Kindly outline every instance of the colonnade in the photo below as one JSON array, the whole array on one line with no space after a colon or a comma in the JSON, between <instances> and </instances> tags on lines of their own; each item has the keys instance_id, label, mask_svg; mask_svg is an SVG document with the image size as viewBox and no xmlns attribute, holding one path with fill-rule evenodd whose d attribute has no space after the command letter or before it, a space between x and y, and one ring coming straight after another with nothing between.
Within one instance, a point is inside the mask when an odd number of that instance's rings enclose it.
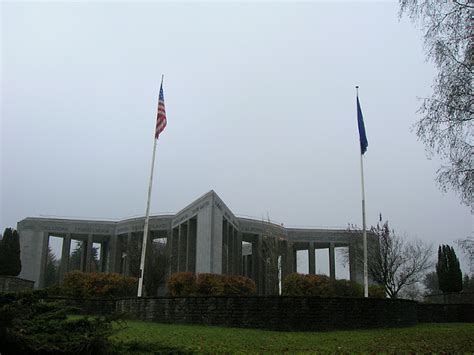
<instances>
[{"instance_id":1,"label":"colonnade","mask_svg":"<svg viewBox=\"0 0 474 355\"><path fill-rule=\"evenodd\" d=\"M71 249L72 241L76 241L84 244L80 249L80 263L76 269L85 272L89 272L94 271L93 262L93 243L100 244L100 254L98 255L99 263L99 271L108 272L114 272L115 266L115 258L109 255L109 250L116 244L115 239L111 236L88 234L60 233L54 233L44 232L44 241L42 245L41 256L42 263L40 264L41 274L43 276L39 281L41 287L45 286L45 275L48 259L48 253L50 238L54 237L62 239L61 246L61 254L59 255L58 276L58 282L62 281L66 273L73 270L70 264L70 258L73 251Z\"/></svg>"},{"instance_id":2,"label":"colonnade","mask_svg":"<svg viewBox=\"0 0 474 355\"><path fill-rule=\"evenodd\" d=\"M168 241L168 248L170 255L170 274L177 272L182 272L187 271L192 272L196 272L196 254L197 232L197 219L192 218L176 226L172 229L170 237Z\"/></svg>"},{"instance_id":3,"label":"colonnade","mask_svg":"<svg viewBox=\"0 0 474 355\"><path fill-rule=\"evenodd\" d=\"M297 243L298 247L294 251L295 255L298 250L306 250L307 248L308 254L308 268L309 274L316 274L316 249L328 249L329 263L329 274L330 278L335 279L336 275L336 270L335 251L336 243L326 243L308 242L306 246L301 246L301 243ZM349 247L349 245L337 245L342 246ZM296 264L294 267L296 273Z\"/></svg>"}]
</instances>

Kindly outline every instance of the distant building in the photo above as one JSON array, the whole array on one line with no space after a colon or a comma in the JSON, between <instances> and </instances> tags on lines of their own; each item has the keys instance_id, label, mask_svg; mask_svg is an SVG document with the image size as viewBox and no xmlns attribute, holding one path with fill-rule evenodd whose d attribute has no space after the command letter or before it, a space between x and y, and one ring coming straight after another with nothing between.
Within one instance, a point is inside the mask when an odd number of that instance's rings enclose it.
<instances>
[{"instance_id":1,"label":"distant building","mask_svg":"<svg viewBox=\"0 0 474 355\"><path fill-rule=\"evenodd\" d=\"M236 217L214 191L210 191L174 215L151 216L149 226L152 240L159 239L166 244L166 252L170 255L169 274L181 271L188 271L198 273L211 273L248 276L256 282L259 295L278 293L279 280L296 271L296 254L298 250L308 250L309 272L313 275L316 271L315 250L325 248L329 250L329 274L334 279L336 274L335 247L349 247L350 279L362 283L363 277L363 268L353 252L362 245L362 233L345 230L297 228L286 228L280 225L253 219ZM102 221L73 219L28 217L18 223L21 247L22 271L19 277L35 281L35 288L44 288L49 239L53 237L62 238L62 250L59 266L60 279L72 268L70 260L73 247L79 240L83 246L79 264L76 268L86 272L97 269L102 272L130 274L129 245L140 245L143 237L144 217L134 218L117 221ZM93 260L93 245L99 246L100 254Z\"/></svg>"}]
</instances>

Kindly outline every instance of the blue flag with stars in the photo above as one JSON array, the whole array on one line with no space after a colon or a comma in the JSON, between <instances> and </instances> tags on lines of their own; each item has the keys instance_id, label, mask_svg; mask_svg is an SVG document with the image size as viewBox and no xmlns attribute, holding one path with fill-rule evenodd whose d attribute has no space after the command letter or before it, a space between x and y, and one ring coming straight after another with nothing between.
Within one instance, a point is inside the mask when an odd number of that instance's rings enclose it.
<instances>
[{"instance_id":1,"label":"blue flag with stars","mask_svg":"<svg viewBox=\"0 0 474 355\"><path fill-rule=\"evenodd\" d=\"M359 132L360 144L361 153L362 155L367 151L368 143L363 118L358 96L357 97L357 112L358 128Z\"/></svg>"}]
</instances>

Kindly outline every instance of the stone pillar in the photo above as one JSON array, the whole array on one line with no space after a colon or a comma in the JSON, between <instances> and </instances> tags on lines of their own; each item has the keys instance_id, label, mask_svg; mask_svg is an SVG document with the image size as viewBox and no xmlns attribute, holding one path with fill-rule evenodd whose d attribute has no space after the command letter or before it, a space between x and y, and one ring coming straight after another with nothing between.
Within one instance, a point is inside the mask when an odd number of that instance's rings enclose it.
<instances>
[{"instance_id":1,"label":"stone pillar","mask_svg":"<svg viewBox=\"0 0 474 355\"><path fill-rule=\"evenodd\" d=\"M279 247L281 255L281 259L280 263L281 281L283 281L285 277L289 274L288 265L288 242L285 240L281 240L279 243Z\"/></svg>"},{"instance_id":2,"label":"stone pillar","mask_svg":"<svg viewBox=\"0 0 474 355\"><path fill-rule=\"evenodd\" d=\"M178 230L177 241L176 246L177 244L177 252L176 256L177 260L176 263L177 265L176 272L180 272L180 268L181 252L182 231L182 225L180 224L177 229Z\"/></svg>"},{"instance_id":3,"label":"stone pillar","mask_svg":"<svg viewBox=\"0 0 474 355\"><path fill-rule=\"evenodd\" d=\"M242 259L243 261L242 254L242 234L236 229L234 229L235 247L235 257L234 262L235 260L234 271L235 275L243 275L243 268Z\"/></svg>"},{"instance_id":4,"label":"stone pillar","mask_svg":"<svg viewBox=\"0 0 474 355\"><path fill-rule=\"evenodd\" d=\"M65 275L68 271L71 242L71 237L70 233L68 233L64 236L63 240L61 256L60 264L60 268L59 281L63 281Z\"/></svg>"},{"instance_id":5,"label":"stone pillar","mask_svg":"<svg viewBox=\"0 0 474 355\"><path fill-rule=\"evenodd\" d=\"M184 272L188 270L186 270L187 264L187 243L188 227L188 223L186 222L179 225L179 239L178 250L179 254L178 261L178 271L180 272Z\"/></svg>"},{"instance_id":6,"label":"stone pillar","mask_svg":"<svg viewBox=\"0 0 474 355\"><path fill-rule=\"evenodd\" d=\"M126 253L125 266L125 274L126 276L130 276L130 254L132 239L132 233L130 232L128 232L127 237Z\"/></svg>"},{"instance_id":7,"label":"stone pillar","mask_svg":"<svg viewBox=\"0 0 474 355\"><path fill-rule=\"evenodd\" d=\"M350 280L363 284L364 280L363 265L363 261L361 256L363 251L362 240L362 235L358 236L354 236L351 241L349 245L349 260L350 276Z\"/></svg>"},{"instance_id":8,"label":"stone pillar","mask_svg":"<svg viewBox=\"0 0 474 355\"><path fill-rule=\"evenodd\" d=\"M110 235L109 238L107 245L108 249L108 253L107 272L112 273L113 273L117 272L116 268L117 250L117 240L118 236L116 235Z\"/></svg>"},{"instance_id":9,"label":"stone pillar","mask_svg":"<svg viewBox=\"0 0 474 355\"><path fill-rule=\"evenodd\" d=\"M39 288L44 288L45 286L45 275L46 267L48 256L49 234L49 232L43 232L41 250L40 267Z\"/></svg>"},{"instance_id":10,"label":"stone pillar","mask_svg":"<svg viewBox=\"0 0 474 355\"><path fill-rule=\"evenodd\" d=\"M106 270L106 265L107 259L106 261L107 255L108 244L107 242L103 242L99 245L101 245L100 252L100 272L105 272Z\"/></svg>"},{"instance_id":11,"label":"stone pillar","mask_svg":"<svg viewBox=\"0 0 474 355\"><path fill-rule=\"evenodd\" d=\"M310 242L309 245L308 251L309 269L309 274L316 274L316 266L315 251L315 247L314 242Z\"/></svg>"},{"instance_id":12,"label":"stone pillar","mask_svg":"<svg viewBox=\"0 0 474 355\"><path fill-rule=\"evenodd\" d=\"M176 227L172 229L172 242L170 254L171 272L172 274L178 272L178 268L179 246L179 227Z\"/></svg>"},{"instance_id":13,"label":"stone pillar","mask_svg":"<svg viewBox=\"0 0 474 355\"><path fill-rule=\"evenodd\" d=\"M233 227L231 223L228 223L227 242L227 274L229 275L233 275L234 273L233 268L234 248L234 240Z\"/></svg>"},{"instance_id":14,"label":"stone pillar","mask_svg":"<svg viewBox=\"0 0 474 355\"><path fill-rule=\"evenodd\" d=\"M228 269L227 271L228 262L227 264L228 256L228 222L224 217L222 225L222 273L223 275L227 274Z\"/></svg>"},{"instance_id":15,"label":"stone pillar","mask_svg":"<svg viewBox=\"0 0 474 355\"><path fill-rule=\"evenodd\" d=\"M265 282L266 278L264 272L265 274L265 262L263 252L263 236L259 234L258 236L257 243L256 254L257 258L253 260L256 260L257 268L257 272L256 279L258 280L257 285L257 291L259 295L264 295L265 293Z\"/></svg>"},{"instance_id":16,"label":"stone pillar","mask_svg":"<svg viewBox=\"0 0 474 355\"><path fill-rule=\"evenodd\" d=\"M335 252L334 247L335 249L334 243L330 243L329 246L329 265L330 277L331 279L335 279Z\"/></svg>"},{"instance_id":17,"label":"stone pillar","mask_svg":"<svg viewBox=\"0 0 474 355\"><path fill-rule=\"evenodd\" d=\"M196 250L197 228L197 220L195 219L190 219L188 222L188 226L187 249L188 253L186 254L188 255L187 262L187 271L194 272L196 271Z\"/></svg>"},{"instance_id":18,"label":"stone pillar","mask_svg":"<svg viewBox=\"0 0 474 355\"><path fill-rule=\"evenodd\" d=\"M293 246L292 249L292 268L295 273L298 271L297 268L297 251Z\"/></svg>"},{"instance_id":19,"label":"stone pillar","mask_svg":"<svg viewBox=\"0 0 474 355\"><path fill-rule=\"evenodd\" d=\"M87 272L91 272L92 263L92 259L93 239L93 235L91 234L89 234L87 240L87 247L86 256L85 271Z\"/></svg>"}]
</instances>

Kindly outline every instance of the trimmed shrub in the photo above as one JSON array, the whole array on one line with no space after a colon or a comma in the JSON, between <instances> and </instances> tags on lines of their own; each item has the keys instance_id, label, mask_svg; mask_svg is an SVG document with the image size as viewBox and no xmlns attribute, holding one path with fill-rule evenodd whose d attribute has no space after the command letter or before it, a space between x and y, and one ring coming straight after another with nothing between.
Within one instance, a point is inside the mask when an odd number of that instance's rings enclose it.
<instances>
[{"instance_id":1,"label":"trimmed shrub","mask_svg":"<svg viewBox=\"0 0 474 355\"><path fill-rule=\"evenodd\" d=\"M58 304L45 300L46 293L41 291L25 293L9 293L0 295L0 353L9 354L29 353L54 354L97 354L106 353L112 346L108 339L112 333L111 318L100 317L96 318L67 319L66 314L67 309L61 308Z\"/></svg>"},{"instance_id":2,"label":"trimmed shrub","mask_svg":"<svg viewBox=\"0 0 474 355\"><path fill-rule=\"evenodd\" d=\"M304 275L302 274L294 273L287 276L282 283L282 295L287 296L312 296L331 297L335 296L335 289L334 284L328 276L322 275Z\"/></svg>"},{"instance_id":3,"label":"trimmed shrub","mask_svg":"<svg viewBox=\"0 0 474 355\"><path fill-rule=\"evenodd\" d=\"M333 280L324 275L309 275L294 273L287 276L282 283L282 295L289 296L308 296L331 297L364 297L363 286L353 281L345 280ZM383 286L377 285L369 285L369 297L378 298L385 298L385 292Z\"/></svg>"},{"instance_id":4,"label":"trimmed shrub","mask_svg":"<svg viewBox=\"0 0 474 355\"><path fill-rule=\"evenodd\" d=\"M134 278L112 273L86 273L78 271L74 271L66 274L64 280L60 286L55 289L58 295L76 298L106 298L129 297L136 296L137 290L137 280Z\"/></svg>"},{"instance_id":5,"label":"trimmed shrub","mask_svg":"<svg viewBox=\"0 0 474 355\"><path fill-rule=\"evenodd\" d=\"M223 296L225 287L224 284L224 279L223 275L204 273L197 275L196 281L197 291L197 295L202 296Z\"/></svg>"},{"instance_id":6,"label":"trimmed shrub","mask_svg":"<svg viewBox=\"0 0 474 355\"><path fill-rule=\"evenodd\" d=\"M175 297L179 297L195 295L197 291L196 280L195 274L191 272L179 272L175 273L169 277L167 284L169 295Z\"/></svg>"},{"instance_id":7,"label":"trimmed shrub","mask_svg":"<svg viewBox=\"0 0 474 355\"><path fill-rule=\"evenodd\" d=\"M256 294L256 286L253 280L242 276L232 276L215 274L203 273L196 276L190 272L182 272L171 275L167 283L169 295L173 296L250 296Z\"/></svg>"},{"instance_id":8,"label":"trimmed shrub","mask_svg":"<svg viewBox=\"0 0 474 355\"><path fill-rule=\"evenodd\" d=\"M362 297L363 295L363 286L353 281L347 280L341 280L343 279L339 280L331 281L334 283L335 295L335 296L342 297ZM369 296L370 294L370 286L369 288Z\"/></svg>"},{"instance_id":9,"label":"trimmed shrub","mask_svg":"<svg viewBox=\"0 0 474 355\"><path fill-rule=\"evenodd\" d=\"M251 279L246 277L240 276L224 276L224 295L229 296L250 296L256 294L256 286L255 282Z\"/></svg>"},{"instance_id":10,"label":"trimmed shrub","mask_svg":"<svg viewBox=\"0 0 474 355\"><path fill-rule=\"evenodd\" d=\"M386 298L386 293L383 285L369 285L368 292L369 290L369 297L374 298Z\"/></svg>"}]
</instances>

